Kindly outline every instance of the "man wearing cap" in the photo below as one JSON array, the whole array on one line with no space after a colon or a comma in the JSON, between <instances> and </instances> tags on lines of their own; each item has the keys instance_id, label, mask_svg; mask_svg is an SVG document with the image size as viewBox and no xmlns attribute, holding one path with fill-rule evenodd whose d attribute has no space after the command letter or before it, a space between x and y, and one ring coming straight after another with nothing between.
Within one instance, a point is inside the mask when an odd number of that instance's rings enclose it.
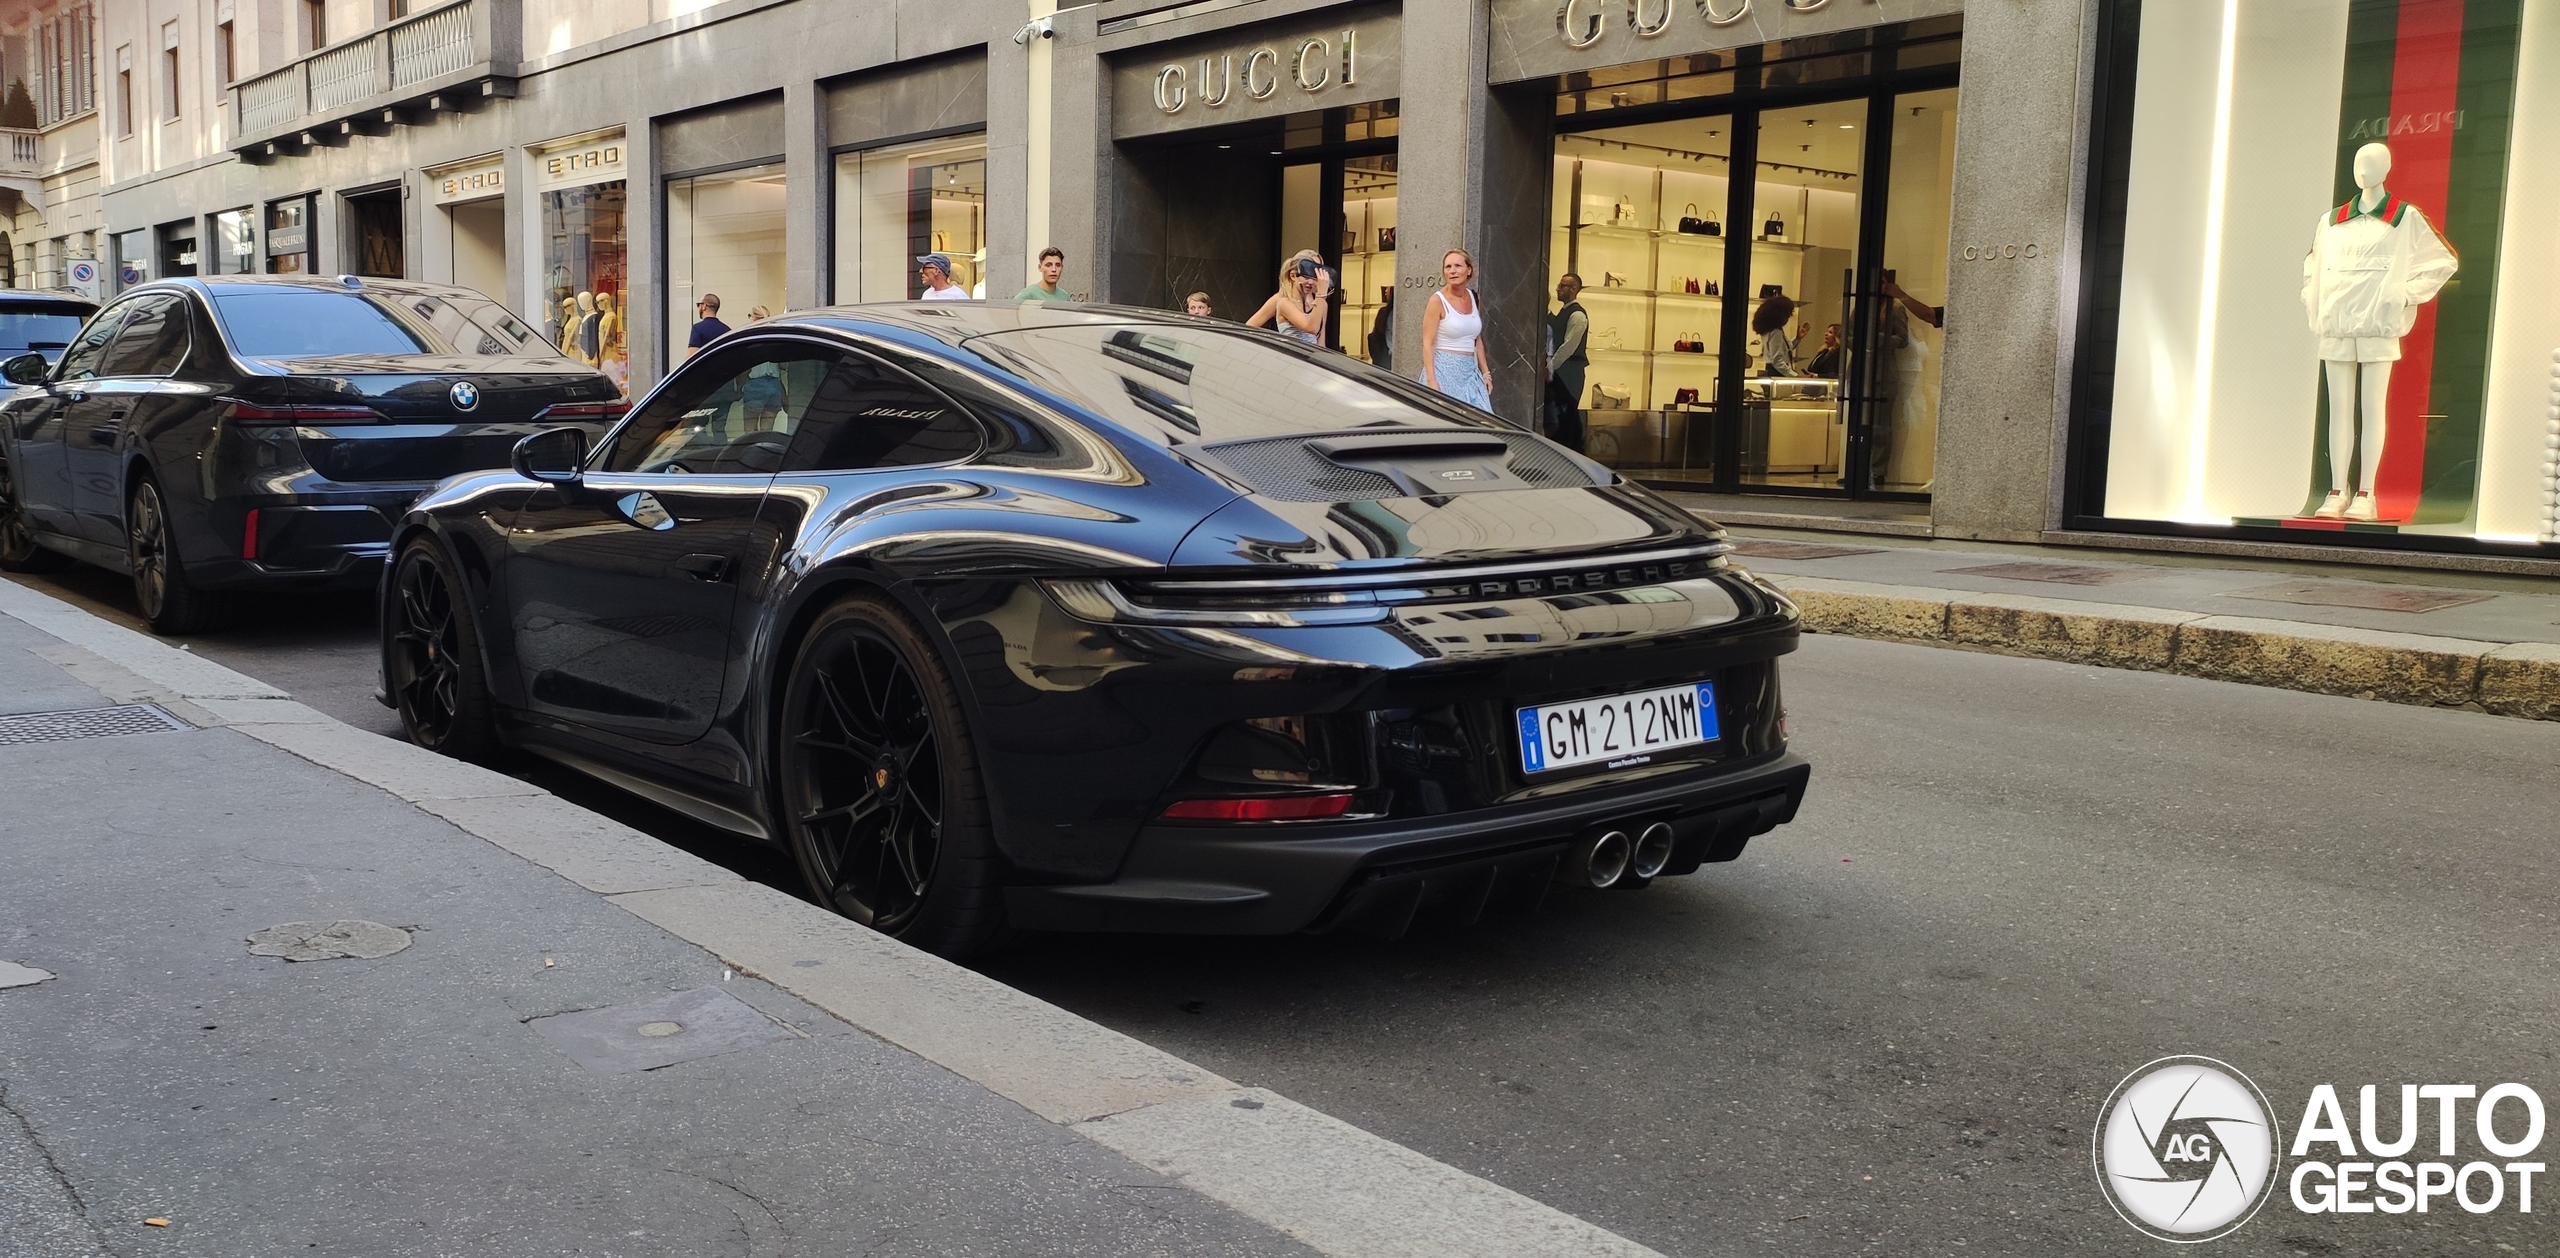
<instances>
[{"instance_id":1,"label":"man wearing cap","mask_svg":"<svg viewBox=\"0 0 2560 1258\"><path fill-rule=\"evenodd\" d=\"M924 291L921 299L929 301L963 301L971 299L968 291L956 285L951 276L952 264L948 254L937 252L917 256L920 277Z\"/></svg>"}]
</instances>

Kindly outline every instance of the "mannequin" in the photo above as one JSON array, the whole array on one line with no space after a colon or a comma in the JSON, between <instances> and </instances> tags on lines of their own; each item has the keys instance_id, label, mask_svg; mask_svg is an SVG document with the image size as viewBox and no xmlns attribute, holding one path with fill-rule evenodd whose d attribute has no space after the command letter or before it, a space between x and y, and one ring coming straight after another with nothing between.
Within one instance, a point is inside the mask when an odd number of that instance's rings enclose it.
<instances>
[{"instance_id":1,"label":"mannequin","mask_svg":"<svg viewBox=\"0 0 2560 1258\"><path fill-rule=\"evenodd\" d=\"M602 359L600 339L599 317L595 296L592 292L582 291L575 296L578 316L574 337L576 342L578 358L592 366L601 366Z\"/></svg>"},{"instance_id":2,"label":"mannequin","mask_svg":"<svg viewBox=\"0 0 2560 1258\"><path fill-rule=\"evenodd\" d=\"M2419 209L2389 194L2385 186L2393 162L2389 148L2372 142L2355 152L2352 168L2359 195L2322 216L2304 264L2303 297L2324 365L2330 413L2330 488L2315 517L2370 522L2380 518L2373 492L2386 436L2387 405L2392 364L2401 358L2400 341L2415 324L2419 307L2432 300L2458 269L2458 259Z\"/></svg>"},{"instance_id":3,"label":"mannequin","mask_svg":"<svg viewBox=\"0 0 2560 1258\"><path fill-rule=\"evenodd\" d=\"M614 295L606 290L595 293L595 302L598 312L598 338L600 349L599 368L619 387L627 389L627 351L622 317Z\"/></svg>"},{"instance_id":4,"label":"mannequin","mask_svg":"<svg viewBox=\"0 0 2560 1258\"><path fill-rule=\"evenodd\" d=\"M576 296L563 296L560 307L559 320L560 335L558 342L564 354L573 359L593 365L591 361L583 357L579 352L577 335L580 325L580 308Z\"/></svg>"}]
</instances>

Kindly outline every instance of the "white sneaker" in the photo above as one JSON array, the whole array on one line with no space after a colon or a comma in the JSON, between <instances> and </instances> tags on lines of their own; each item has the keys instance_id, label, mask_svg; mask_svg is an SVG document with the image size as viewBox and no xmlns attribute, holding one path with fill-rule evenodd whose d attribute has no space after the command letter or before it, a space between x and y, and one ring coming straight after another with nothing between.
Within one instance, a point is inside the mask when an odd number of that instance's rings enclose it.
<instances>
[{"instance_id":1,"label":"white sneaker","mask_svg":"<svg viewBox=\"0 0 2560 1258\"><path fill-rule=\"evenodd\" d=\"M2375 521L2378 517L2376 502L2371 491L2360 491L2346 509L2344 519L2365 522Z\"/></svg>"},{"instance_id":2,"label":"white sneaker","mask_svg":"<svg viewBox=\"0 0 2560 1258\"><path fill-rule=\"evenodd\" d=\"M2314 518L2327 519L2343 519L2349 500L2347 492L2341 489L2332 489L2326 496L2314 514Z\"/></svg>"}]
</instances>

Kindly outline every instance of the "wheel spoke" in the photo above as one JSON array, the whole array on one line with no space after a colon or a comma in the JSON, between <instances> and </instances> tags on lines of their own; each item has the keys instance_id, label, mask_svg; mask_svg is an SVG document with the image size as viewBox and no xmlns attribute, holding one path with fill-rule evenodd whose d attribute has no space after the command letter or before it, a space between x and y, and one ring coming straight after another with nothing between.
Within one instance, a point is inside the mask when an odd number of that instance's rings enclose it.
<instances>
[{"instance_id":1,"label":"wheel spoke","mask_svg":"<svg viewBox=\"0 0 2560 1258\"><path fill-rule=\"evenodd\" d=\"M882 796L873 791L854 803L826 808L803 814L799 820L805 826L838 819L843 819L850 823L857 823L878 810L882 803Z\"/></svg>"}]
</instances>

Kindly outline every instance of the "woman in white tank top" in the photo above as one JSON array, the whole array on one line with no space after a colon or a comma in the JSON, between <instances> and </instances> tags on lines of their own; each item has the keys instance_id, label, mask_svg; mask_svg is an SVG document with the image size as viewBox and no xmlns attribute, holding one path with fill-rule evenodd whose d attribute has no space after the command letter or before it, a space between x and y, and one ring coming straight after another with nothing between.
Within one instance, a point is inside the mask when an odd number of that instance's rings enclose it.
<instances>
[{"instance_id":1,"label":"woman in white tank top","mask_svg":"<svg viewBox=\"0 0 2560 1258\"><path fill-rule=\"evenodd\" d=\"M1489 412L1492 407L1489 388L1490 367L1482 336L1483 322L1480 299L1471 286L1475 271L1471 256L1464 249L1452 249L1443 254L1444 287L1426 303L1422 333L1427 349L1421 381L1452 397Z\"/></svg>"}]
</instances>

